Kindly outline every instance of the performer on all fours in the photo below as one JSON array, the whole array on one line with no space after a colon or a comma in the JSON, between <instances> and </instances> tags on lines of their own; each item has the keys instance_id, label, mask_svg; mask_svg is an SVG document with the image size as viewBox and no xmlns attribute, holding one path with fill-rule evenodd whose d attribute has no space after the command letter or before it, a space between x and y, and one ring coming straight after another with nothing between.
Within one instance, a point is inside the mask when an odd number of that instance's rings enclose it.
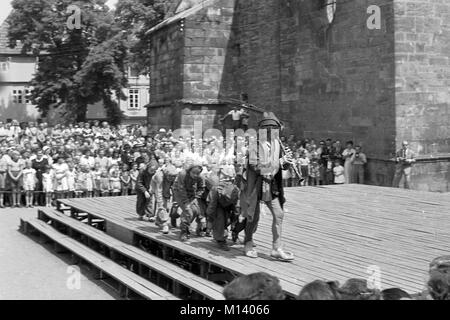
<instances>
[{"instance_id":1,"label":"performer on all fours","mask_svg":"<svg viewBox=\"0 0 450 320\"><path fill-rule=\"evenodd\" d=\"M253 164L254 163L251 149L248 154L247 161L243 175L243 186L240 199L241 209L243 217L247 219L245 230L245 255L253 258L257 258L258 254L253 245L253 235L256 231L260 216L260 203L263 201L273 216L272 232L273 238L273 245L271 257L282 261L292 261L294 257L293 253L283 251L281 240L284 212L283 208L285 201L282 179L282 170L288 168L291 161L289 154L284 154L283 147L278 139L279 131L282 127L281 123L273 113L265 113L263 118L259 123L260 129L266 129L267 135L267 141L261 141L261 135L259 140L258 147L259 151L257 165Z\"/></svg>"}]
</instances>

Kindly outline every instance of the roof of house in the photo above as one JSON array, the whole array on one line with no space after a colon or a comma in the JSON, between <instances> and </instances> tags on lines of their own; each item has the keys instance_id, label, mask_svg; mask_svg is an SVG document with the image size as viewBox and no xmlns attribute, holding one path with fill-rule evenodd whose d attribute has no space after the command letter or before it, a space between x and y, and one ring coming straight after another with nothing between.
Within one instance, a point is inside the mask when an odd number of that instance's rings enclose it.
<instances>
[{"instance_id":1,"label":"roof of house","mask_svg":"<svg viewBox=\"0 0 450 320\"><path fill-rule=\"evenodd\" d=\"M212 4L215 0L181 0L176 9L173 13L175 14L168 18L154 27L147 31L147 34L151 34L164 27L170 25L179 21L196 13L206 7Z\"/></svg>"},{"instance_id":2,"label":"roof of house","mask_svg":"<svg viewBox=\"0 0 450 320\"><path fill-rule=\"evenodd\" d=\"M0 26L0 54L8 54L15 55L22 54L22 47L19 42L15 48L11 48L8 46L9 42L8 37L8 30L9 26L7 22L7 18Z\"/></svg>"}]
</instances>

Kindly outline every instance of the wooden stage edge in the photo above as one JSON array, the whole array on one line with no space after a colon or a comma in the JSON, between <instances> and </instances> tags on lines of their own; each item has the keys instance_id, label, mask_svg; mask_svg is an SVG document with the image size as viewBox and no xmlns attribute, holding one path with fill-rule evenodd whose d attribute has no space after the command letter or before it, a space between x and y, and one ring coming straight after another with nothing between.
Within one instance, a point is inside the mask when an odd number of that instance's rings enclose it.
<instances>
[{"instance_id":1,"label":"wooden stage edge","mask_svg":"<svg viewBox=\"0 0 450 320\"><path fill-rule=\"evenodd\" d=\"M254 239L261 258L253 259L242 256L243 245L234 245L230 252L221 251L210 238L199 238L193 237L189 245L178 241L178 230L172 230L170 235L163 235L153 223L138 221L135 212L135 196L121 197L60 200L62 204L74 211L87 213L94 218L104 219L107 233L131 244L138 238L150 240L162 246L192 257L205 264L209 270L213 266L234 275L263 271L278 277L288 296L295 297L306 283L319 279L326 280L336 280L342 283L351 278L380 279L382 288L399 287L413 294L423 290L428 276L429 261L438 256L449 254L448 244L450 240L450 197L446 194L431 193L363 185L343 185L335 186L287 188L287 211L283 225L283 242L286 250L294 252L296 259L291 264L270 260L272 218L267 209L263 211L259 227Z\"/></svg>"}]
</instances>

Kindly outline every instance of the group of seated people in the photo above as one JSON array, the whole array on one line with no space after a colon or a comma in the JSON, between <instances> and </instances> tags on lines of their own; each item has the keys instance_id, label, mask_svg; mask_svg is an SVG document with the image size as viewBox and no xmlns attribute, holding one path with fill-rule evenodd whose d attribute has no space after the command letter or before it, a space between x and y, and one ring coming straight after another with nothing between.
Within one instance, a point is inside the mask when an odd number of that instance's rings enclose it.
<instances>
[{"instance_id":1,"label":"group of seated people","mask_svg":"<svg viewBox=\"0 0 450 320\"><path fill-rule=\"evenodd\" d=\"M435 259L430 263L429 278L427 283L427 287L423 292L415 294L410 294L400 288L390 288L382 290L371 287L367 280L355 278L347 280L342 286L336 281L329 281L317 280L307 284L302 288L297 298L299 300L450 300L450 256L442 256ZM279 279L266 273L256 273L243 276L237 278L225 287L224 294L226 300L283 300L286 298L279 281Z\"/></svg>"}]
</instances>

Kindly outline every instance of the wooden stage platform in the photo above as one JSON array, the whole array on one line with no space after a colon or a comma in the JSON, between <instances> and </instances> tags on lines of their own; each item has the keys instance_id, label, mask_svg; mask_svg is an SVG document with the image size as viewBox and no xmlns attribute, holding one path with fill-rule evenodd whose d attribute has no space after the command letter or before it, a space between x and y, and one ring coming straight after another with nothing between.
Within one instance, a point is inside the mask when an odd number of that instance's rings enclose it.
<instances>
[{"instance_id":1,"label":"wooden stage platform","mask_svg":"<svg viewBox=\"0 0 450 320\"><path fill-rule=\"evenodd\" d=\"M210 238L193 238L189 245L178 241L178 230L172 230L170 235L162 235L152 223L138 221L135 212L135 197L122 197L62 200L62 204L75 212L89 213L94 218L105 219L107 233L131 244L136 241L135 237L146 238L198 260L223 269L235 276L260 271L264 271L279 277L283 288L289 297L295 297L305 284L316 279L345 281L350 278L366 278L370 276L370 267L377 266L380 270L382 288L399 287L411 293L417 293L423 290L427 275L429 261L440 255L449 254L450 232L450 199L449 195L361 185L306 187L287 189L287 213L285 217L283 235L285 249L295 253L297 259L292 263L284 263L270 260L272 218L269 213L262 214L259 228L255 236L256 249L260 252L260 259L251 259L242 255L243 245L234 245L229 253L219 250ZM128 229L130 236L125 235Z\"/></svg>"}]
</instances>

